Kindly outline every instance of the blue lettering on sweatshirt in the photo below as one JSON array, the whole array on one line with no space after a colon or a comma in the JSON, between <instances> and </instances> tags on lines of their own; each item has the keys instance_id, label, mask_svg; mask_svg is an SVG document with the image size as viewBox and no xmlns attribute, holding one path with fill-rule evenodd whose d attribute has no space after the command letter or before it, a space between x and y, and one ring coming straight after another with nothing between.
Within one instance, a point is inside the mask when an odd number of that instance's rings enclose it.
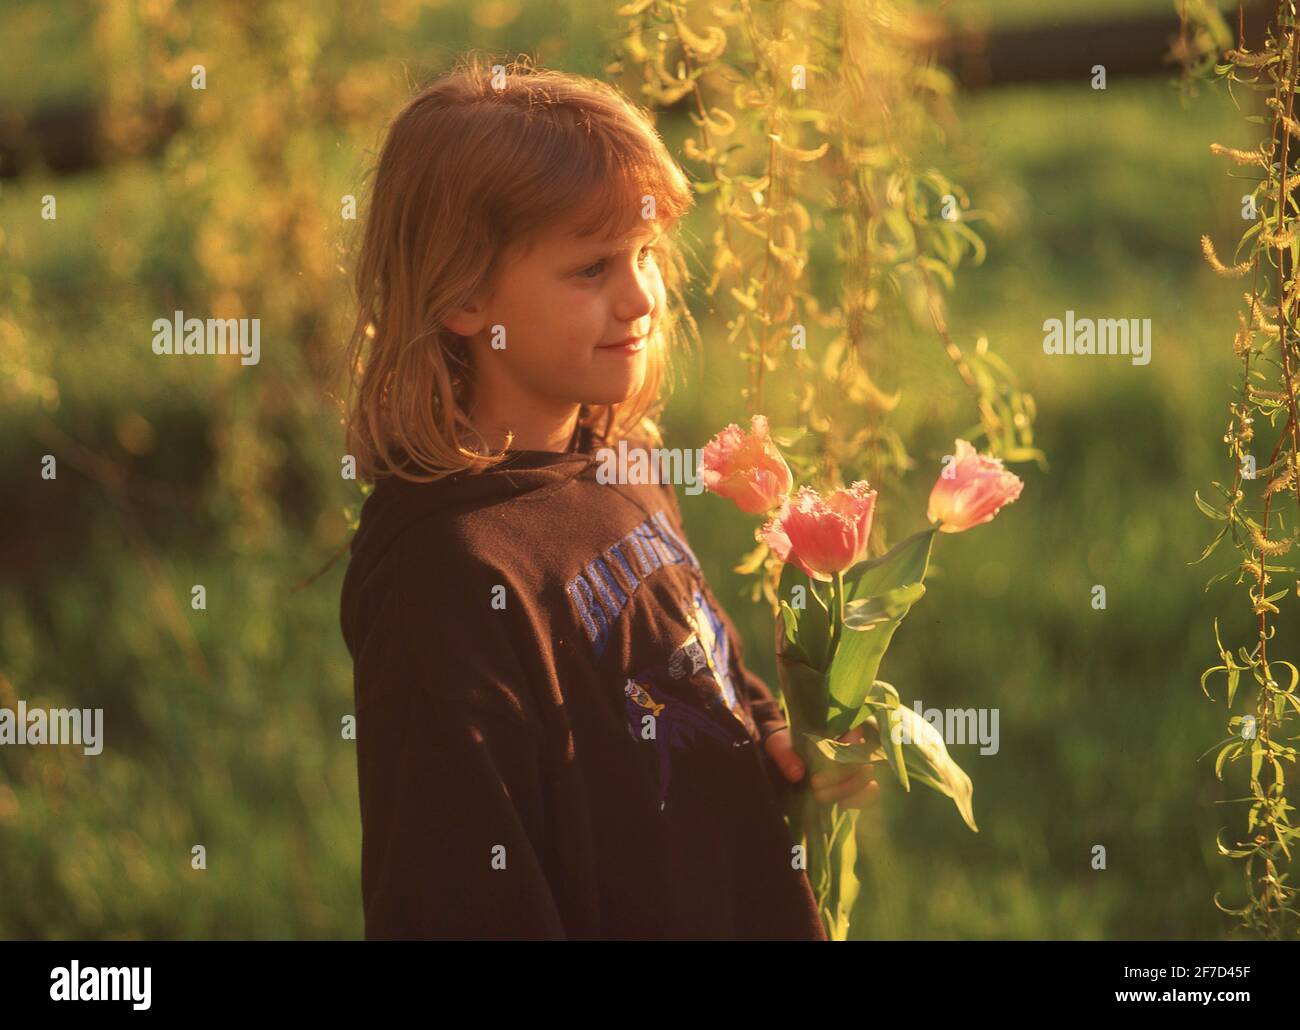
<instances>
[{"instance_id":1,"label":"blue lettering on sweatshirt","mask_svg":"<svg viewBox=\"0 0 1300 1030\"><path fill-rule=\"evenodd\" d=\"M602 654L608 642L609 631L645 578L663 566L685 562L698 571L700 563L688 544L675 533L664 511L659 510L615 544L584 563L583 570L568 582L565 589L576 610L597 658ZM633 560L640 573L640 579L633 568Z\"/></svg>"}]
</instances>

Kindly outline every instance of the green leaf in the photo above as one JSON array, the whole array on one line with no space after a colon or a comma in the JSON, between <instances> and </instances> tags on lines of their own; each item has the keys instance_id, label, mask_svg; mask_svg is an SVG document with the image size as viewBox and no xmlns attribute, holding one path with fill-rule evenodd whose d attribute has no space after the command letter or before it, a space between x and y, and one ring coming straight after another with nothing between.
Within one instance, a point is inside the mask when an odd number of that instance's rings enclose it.
<instances>
[{"instance_id":1,"label":"green leaf","mask_svg":"<svg viewBox=\"0 0 1300 1030\"><path fill-rule=\"evenodd\" d=\"M1241 249L1249 239L1260 232L1266 223L1266 220L1258 220L1248 229L1241 236L1234 252L1234 261L1240 257Z\"/></svg>"},{"instance_id":2,"label":"green leaf","mask_svg":"<svg viewBox=\"0 0 1300 1030\"><path fill-rule=\"evenodd\" d=\"M862 711L874 711L876 728L883 749L889 752L885 757L895 771L905 791L910 791L906 762L900 738L901 732L895 733L895 727L901 725L897 712L900 702L898 692L892 685L876 679L869 691Z\"/></svg>"},{"instance_id":3,"label":"green leaf","mask_svg":"<svg viewBox=\"0 0 1300 1030\"><path fill-rule=\"evenodd\" d=\"M797 611L788 604L783 599L780 603L780 611L778 627L778 633L783 633L784 646L779 649L779 653L793 660L797 660L806 664L811 664L809 657L798 642L798 626L799 616Z\"/></svg>"},{"instance_id":4,"label":"green leaf","mask_svg":"<svg viewBox=\"0 0 1300 1030\"><path fill-rule=\"evenodd\" d=\"M868 719L868 724L874 726L882 741L881 749L884 757L905 791L910 793L911 785L907 765L906 757L901 740L901 732L902 721L897 707L886 707L877 710L875 714Z\"/></svg>"},{"instance_id":5,"label":"green leaf","mask_svg":"<svg viewBox=\"0 0 1300 1030\"><path fill-rule=\"evenodd\" d=\"M844 812L841 823L837 828L832 847L832 857L838 852L838 867L839 871L834 912L834 939L846 941L849 928L849 919L860 892L860 883L856 871L858 853L856 829L858 817L858 810L849 809Z\"/></svg>"},{"instance_id":6,"label":"green leaf","mask_svg":"<svg viewBox=\"0 0 1300 1030\"><path fill-rule=\"evenodd\" d=\"M1209 517L1215 520L1222 521L1226 521L1227 517L1224 513L1218 511L1200 498L1198 491L1194 491L1195 502L1200 510Z\"/></svg>"},{"instance_id":7,"label":"green leaf","mask_svg":"<svg viewBox=\"0 0 1300 1030\"><path fill-rule=\"evenodd\" d=\"M1213 584L1226 579L1232 575L1232 570L1215 575L1208 580L1204 589L1206 593Z\"/></svg>"},{"instance_id":8,"label":"green leaf","mask_svg":"<svg viewBox=\"0 0 1300 1030\"><path fill-rule=\"evenodd\" d=\"M901 702L898 691L890 684L884 681L876 680L868 691L865 700L865 706L870 709L889 707L897 707Z\"/></svg>"},{"instance_id":9,"label":"green leaf","mask_svg":"<svg viewBox=\"0 0 1300 1030\"><path fill-rule=\"evenodd\" d=\"M1290 850L1287 845L1285 837L1289 835L1284 833L1280 825L1275 822L1273 824L1274 833L1277 837L1279 843L1287 857L1289 862L1292 858ZM1280 778L1281 775L1281 766L1274 762L1275 767Z\"/></svg>"},{"instance_id":10,"label":"green leaf","mask_svg":"<svg viewBox=\"0 0 1300 1030\"><path fill-rule=\"evenodd\" d=\"M911 606L924 595L926 589L923 583L917 582L900 587L877 596L848 602L845 607L844 628L860 632L869 631L884 623L901 620Z\"/></svg>"},{"instance_id":11,"label":"green leaf","mask_svg":"<svg viewBox=\"0 0 1300 1030\"><path fill-rule=\"evenodd\" d=\"M785 604L774 620L776 663L784 701L790 717L792 735L798 741L801 732L809 728L820 729L825 725L826 701L825 673L810 665L793 639L790 620L797 614Z\"/></svg>"},{"instance_id":12,"label":"green leaf","mask_svg":"<svg viewBox=\"0 0 1300 1030\"><path fill-rule=\"evenodd\" d=\"M943 281L944 285L951 291L955 289L955 279L949 266L936 259L924 256L920 256L915 259L918 265L932 272Z\"/></svg>"},{"instance_id":13,"label":"green leaf","mask_svg":"<svg viewBox=\"0 0 1300 1030\"><path fill-rule=\"evenodd\" d=\"M1287 666L1291 672L1291 681L1285 689L1285 693L1291 693L1300 681L1300 670L1293 663L1283 660L1274 660L1270 665L1277 664Z\"/></svg>"},{"instance_id":14,"label":"green leaf","mask_svg":"<svg viewBox=\"0 0 1300 1030\"><path fill-rule=\"evenodd\" d=\"M897 208L885 207L881 215L881 220L892 235L902 256L909 256L916 252L916 242L914 230L905 213Z\"/></svg>"},{"instance_id":15,"label":"green leaf","mask_svg":"<svg viewBox=\"0 0 1300 1030\"><path fill-rule=\"evenodd\" d=\"M886 710L892 723L896 717L900 727L899 733L890 732L888 740L898 736L904 760L896 766L892 748L887 746L883 748L886 758L902 783L905 774L909 780L916 780L952 799L963 819L973 832L978 832L973 815L972 799L973 787L969 777L951 758L941 735L929 722L912 710L900 705ZM882 732L882 742L887 739Z\"/></svg>"},{"instance_id":16,"label":"green leaf","mask_svg":"<svg viewBox=\"0 0 1300 1030\"><path fill-rule=\"evenodd\" d=\"M923 582L936 530L930 526L901 542L881 557L855 567L844 578L846 621L850 610L854 611L855 623L868 623L849 627L855 629L871 628L869 632L846 632L842 634L829 670L829 693L836 712L826 726L829 735L836 736L848 729L858 714L876 677L881 662L894 633L912 603L924 593ZM874 607L859 602L878 601ZM899 592L902 587L920 588Z\"/></svg>"},{"instance_id":17,"label":"green leaf","mask_svg":"<svg viewBox=\"0 0 1300 1030\"><path fill-rule=\"evenodd\" d=\"M952 228L970 243L973 253L973 264L978 265L983 263L987 253L987 249L984 240L964 223L959 221L953 224Z\"/></svg>"},{"instance_id":18,"label":"green leaf","mask_svg":"<svg viewBox=\"0 0 1300 1030\"><path fill-rule=\"evenodd\" d=\"M909 789L901 746L888 735L879 733L879 723L872 713L886 715L900 704L898 693L892 685L882 681L875 681L862 708L854 722L854 727L860 723L869 726L879 739L875 742L867 741L851 744L836 738L830 738L818 733L805 731L802 736L816 752L819 760L845 764L871 764L889 760L883 749L888 748L893 750L904 789Z\"/></svg>"},{"instance_id":19,"label":"green leaf","mask_svg":"<svg viewBox=\"0 0 1300 1030\"><path fill-rule=\"evenodd\" d=\"M1006 464L1033 461L1042 464L1045 460L1045 453L1039 449L1030 447L1010 447L1002 454L1001 458Z\"/></svg>"},{"instance_id":20,"label":"green leaf","mask_svg":"<svg viewBox=\"0 0 1300 1030\"><path fill-rule=\"evenodd\" d=\"M1233 741L1223 747L1216 758L1215 765L1215 770L1216 778L1222 781L1222 773L1225 762L1229 759L1228 752L1236 749L1231 757L1235 758L1240 752L1244 745L1239 741Z\"/></svg>"},{"instance_id":21,"label":"green leaf","mask_svg":"<svg viewBox=\"0 0 1300 1030\"><path fill-rule=\"evenodd\" d=\"M848 764L869 764L882 758L878 748L866 743L849 743L832 738L821 737L815 733L805 731L803 735L826 759L832 762Z\"/></svg>"},{"instance_id":22,"label":"green leaf","mask_svg":"<svg viewBox=\"0 0 1300 1030\"><path fill-rule=\"evenodd\" d=\"M748 310L752 312L757 310L758 303L755 298L732 287L729 291L730 295L739 303Z\"/></svg>"},{"instance_id":23,"label":"green leaf","mask_svg":"<svg viewBox=\"0 0 1300 1030\"><path fill-rule=\"evenodd\" d=\"M1252 850L1232 849L1225 846L1216 833L1216 847L1220 854L1228 857L1232 857L1236 858L1245 857L1253 853Z\"/></svg>"},{"instance_id":24,"label":"green leaf","mask_svg":"<svg viewBox=\"0 0 1300 1030\"><path fill-rule=\"evenodd\" d=\"M1209 676L1218 671L1225 670L1226 666L1215 666L1204 671L1200 679L1201 687L1207 698L1213 699L1205 685Z\"/></svg>"},{"instance_id":25,"label":"green leaf","mask_svg":"<svg viewBox=\"0 0 1300 1030\"><path fill-rule=\"evenodd\" d=\"M937 527L929 526L906 538L880 557L856 565L843 576L849 599L875 596L897 586L923 580L928 564L931 546Z\"/></svg>"},{"instance_id":26,"label":"green leaf","mask_svg":"<svg viewBox=\"0 0 1300 1030\"><path fill-rule=\"evenodd\" d=\"M1217 547L1223 537L1227 532L1229 526L1225 525L1208 545L1196 560L1186 564L1193 565L1199 563L1209 556Z\"/></svg>"},{"instance_id":27,"label":"green leaf","mask_svg":"<svg viewBox=\"0 0 1300 1030\"><path fill-rule=\"evenodd\" d=\"M794 656L817 668L824 667L829 646L831 629L829 612L817 594L810 579L791 562L783 567L779 589L779 597L793 599L795 586L803 587L805 605L801 608L795 608L786 601L782 601L783 610L789 608L791 622L788 629L788 638L801 653Z\"/></svg>"}]
</instances>

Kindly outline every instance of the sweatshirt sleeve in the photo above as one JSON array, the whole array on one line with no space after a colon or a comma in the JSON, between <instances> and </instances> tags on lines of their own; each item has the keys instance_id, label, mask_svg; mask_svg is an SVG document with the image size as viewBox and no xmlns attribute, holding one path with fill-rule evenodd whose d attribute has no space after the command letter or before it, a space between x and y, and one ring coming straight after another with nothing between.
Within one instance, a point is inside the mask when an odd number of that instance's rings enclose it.
<instances>
[{"instance_id":1,"label":"sweatshirt sleeve","mask_svg":"<svg viewBox=\"0 0 1300 1030\"><path fill-rule=\"evenodd\" d=\"M711 602L717 610L726 632L733 666L733 678L739 676L740 689L747 695L760 741L760 757L777 797L783 806L788 805L796 788L780 770L763 745L770 735L789 726L779 701L774 698L765 681L746 666L739 634L733 622L721 604L714 597Z\"/></svg>"},{"instance_id":2,"label":"sweatshirt sleeve","mask_svg":"<svg viewBox=\"0 0 1300 1030\"><path fill-rule=\"evenodd\" d=\"M392 592L380 607L355 661L358 773L362 830L362 885L366 939L419 938L563 938L564 928L543 867L546 828L539 721L502 611L467 606L464 597L446 606Z\"/></svg>"}]
</instances>

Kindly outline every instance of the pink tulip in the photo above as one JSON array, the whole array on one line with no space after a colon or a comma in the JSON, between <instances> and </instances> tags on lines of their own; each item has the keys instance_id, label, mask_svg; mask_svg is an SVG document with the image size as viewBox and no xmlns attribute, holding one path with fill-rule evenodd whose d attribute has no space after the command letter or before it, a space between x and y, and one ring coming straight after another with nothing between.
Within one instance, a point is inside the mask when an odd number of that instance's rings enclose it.
<instances>
[{"instance_id":1,"label":"pink tulip","mask_svg":"<svg viewBox=\"0 0 1300 1030\"><path fill-rule=\"evenodd\" d=\"M706 489L732 501L747 514L762 514L779 506L789 493L793 483L791 471L769 435L767 417L755 414L751 421L752 430L746 433L733 423L714 436L704 448L702 476Z\"/></svg>"},{"instance_id":2,"label":"pink tulip","mask_svg":"<svg viewBox=\"0 0 1300 1030\"><path fill-rule=\"evenodd\" d=\"M931 522L940 521L939 531L951 533L962 532L974 526L991 521L1000 509L1020 496L1024 484L1016 475L1004 469L1000 459L978 454L968 441L957 439L955 459L934 484L929 501L927 516Z\"/></svg>"},{"instance_id":3,"label":"pink tulip","mask_svg":"<svg viewBox=\"0 0 1300 1030\"><path fill-rule=\"evenodd\" d=\"M797 554L793 554L789 538L782 526L782 522L788 513L790 505L788 497L782 504L781 508L773 517L769 518L760 531L760 538L778 558L781 562L792 562L803 572L811 578L828 581L831 577L818 574L802 562Z\"/></svg>"},{"instance_id":4,"label":"pink tulip","mask_svg":"<svg viewBox=\"0 0 1300 1030\"><path fill-rule=\"evenodd\" d=\"M793 560L806 574L823 581L830 581L835 573L845 571L865 558L877 493L864 481L857 481L847 488L841 487L824 499L811 487L802 487L793 500L782 507L781 512L764 530L764 538L781 560Z\"/></svg>"}]
</instances>

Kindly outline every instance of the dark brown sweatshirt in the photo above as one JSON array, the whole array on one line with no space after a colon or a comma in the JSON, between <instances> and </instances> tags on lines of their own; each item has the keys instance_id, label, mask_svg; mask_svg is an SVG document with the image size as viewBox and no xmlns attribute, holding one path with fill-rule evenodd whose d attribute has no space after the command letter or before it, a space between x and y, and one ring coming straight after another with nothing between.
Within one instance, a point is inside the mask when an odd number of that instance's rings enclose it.
<instances>
[{"instance_id":1,"label":"dark brown sweatshirt","mask_svg":"<svg viewBox=\"0 0 1300 1030\"><path fill-rule=\"evenodd\" d=\"M592 434L584 429L574 452L514 451L508 462L481 474L459 473L429 485L382 478L364 505L342 594L342 631L353 658L362 839L362 890L367 938L825 939L806 875L796 867L780 801L788 788L760 742L786 722L765 684L743 666L738 633L703 578L698 560L687 544L672 484L601 484Z\"/></svg>"}]
</instances>

